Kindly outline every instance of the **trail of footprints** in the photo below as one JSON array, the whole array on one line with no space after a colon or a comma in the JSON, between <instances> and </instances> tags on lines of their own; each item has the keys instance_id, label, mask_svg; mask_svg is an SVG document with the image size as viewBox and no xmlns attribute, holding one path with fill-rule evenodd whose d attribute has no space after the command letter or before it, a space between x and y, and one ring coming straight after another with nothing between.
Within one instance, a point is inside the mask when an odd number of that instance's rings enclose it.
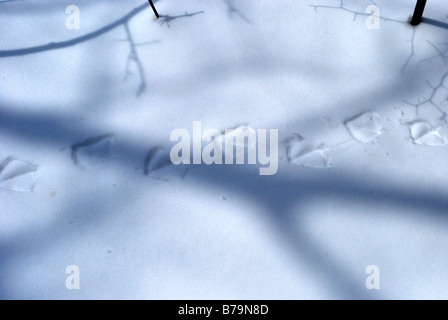
<instances>
[{"instance_id":1,"label":"trail of footprints","mask_svg":"<svg viewBox=\"0 0 448 320\"><path fill-rule=\"evenodd\" d=\"M292 164L305 167L320 168L330 168L332 157L360 144L370 143L382 134L383 127L380 117L376 112L369 111L350 118L343 123L352 139L337 145L329 146L305 138L298 133L294 133L284 141L287 161ZM22 192L33 191L36 181L38 166L29 162L16 159L12 157L8 157L0 163L0 189ZM89 137L80 142L74 143L71 147L71 159L75 165L85 169L98 165L111 158L111 148L114 142L113 134L105 134L99 136ZM443 146L448 144L448 125L446 119L441 119L434 124L421 120L416 120L409 123L410 135L414 143L418 145L435 146ZM183 179L189 168L184 165L175 166L171 163L169 150L156 146L149 150L143 162L143 174L153 178L167 181L167 173L177 167Z\"/></svg>"},{"instance_id":2,"label":"trail of footprints","mask_svg":"<svg viewBox=\"0 0 448 320\"><path fill-rule=\"evenodd\" d=\"M332 146L327 146L323 143L318 143L304 138L298 133L294 134L285 141L287 157L289 163L306 167L321 168L325 168L330 167L332 157L337 155L361 143L365 144L370 142L381 135L383 127L380 121L380 116L375 112L369 111L350 118L343 123L353 140L346 141L340 144Z\"/></svg>"}]
</instances>

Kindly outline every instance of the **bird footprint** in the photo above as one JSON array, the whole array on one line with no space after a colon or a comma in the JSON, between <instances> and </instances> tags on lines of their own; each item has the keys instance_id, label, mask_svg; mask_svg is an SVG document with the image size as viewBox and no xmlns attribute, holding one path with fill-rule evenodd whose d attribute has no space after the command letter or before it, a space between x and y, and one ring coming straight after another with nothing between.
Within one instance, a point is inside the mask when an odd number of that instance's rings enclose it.
<instances>
[{"instance_id":1,"label":"bird footprint","mask_svg":"<svg viewBox=\"0 0 448 320\"><path fill-rule=\"evenodd\" d=\"M88 166L96 165L95 164L102 159L106 159L110 157L110 147L113 143L113 134L105 134L103 135L94 137L90 137L78 143L73 144L71 147L71 157L75 165Z\"/></svg>"}]
</instances>

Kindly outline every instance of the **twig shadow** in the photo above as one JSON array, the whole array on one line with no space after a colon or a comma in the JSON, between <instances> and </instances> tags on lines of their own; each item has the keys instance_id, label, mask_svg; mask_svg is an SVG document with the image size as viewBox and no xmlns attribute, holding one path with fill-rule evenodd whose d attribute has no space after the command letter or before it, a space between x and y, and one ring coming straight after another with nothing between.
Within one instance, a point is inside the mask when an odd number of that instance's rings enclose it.
<instances>
[{"instance_id":1,"label":"twig shadow","mask_svg":"<svg viewBox=\"0 0 448 320\"><path fill-rule=\"evenodd\" d=\"M167 15L160 15L159 22L160 26L166 25L169 28L172 26L169 24L176 20L180 18L192 17L196 15L198 15L204 13L204 11L197 11L199 12L192 13L190 14L186 12L182 15L173 16Z\"/></svg>"},{"instance_id":2,"label":"twig shadow","mask_svg":"<svg viewBox=\"0 0 448 320\"><path fill-rule=\"evenodd\" d=\"M227 11L229 18L231 18L236 15L238 17L246 23L252 25L253 25L252 21L245 15L239 10L234 6L234 4L233 0L223 0L223 1L227 6Z\"/></svg>"}]
</instances>

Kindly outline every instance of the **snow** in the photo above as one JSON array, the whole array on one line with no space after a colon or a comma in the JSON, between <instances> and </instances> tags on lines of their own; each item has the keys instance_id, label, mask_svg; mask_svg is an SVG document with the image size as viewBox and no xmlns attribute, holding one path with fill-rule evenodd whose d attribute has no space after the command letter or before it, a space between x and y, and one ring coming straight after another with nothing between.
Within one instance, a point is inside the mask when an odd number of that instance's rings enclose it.
<instances>
[{"instance_id":1,"label":"snow","mask_svg":"<svg viewBox=\"0 0 448 320\"><path fill-rule=\"evenodd\" d=\"M339 0L255 0L229 1L215 0L153 1L162 17L157 22L147 1L27 1L0 2L0 277L0 299L218 299L439 299L448 297L447 254L448 233L447 136L446 112L448 104L447 29L424 23L414 29L406 23L415 6L415 0L375 0L382 17L379 30L367 29L364 15L353 16L374 2L369 0L345 1L344 11ZM260 165L167 165L171 131L180 128L191 132L193 121L202 121L202 129L279 130L280 166L274 176L259 176ZM428 0L425 16L448 24L446 0ZM381 290L366 289L366 268L373 264L381 270ZM74 4L80 8L80 30L67 30L65 7ZM66 267L79 266L81 290L66 289ZM4 51L48 45L43 51L22 55L23 49L8 57ZM85 36L89 39L59 48L55 44ZM112 29L102 29L118 20Z\"/></svg>"}]
</instances>

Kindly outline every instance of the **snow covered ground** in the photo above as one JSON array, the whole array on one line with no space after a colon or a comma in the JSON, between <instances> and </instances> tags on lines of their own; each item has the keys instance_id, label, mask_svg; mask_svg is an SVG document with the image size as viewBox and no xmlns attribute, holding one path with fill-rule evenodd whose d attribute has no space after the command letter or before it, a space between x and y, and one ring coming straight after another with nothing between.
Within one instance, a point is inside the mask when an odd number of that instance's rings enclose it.
<instances>
[{"instance_id":1,"label":"snow covered ground","mask_svg":"<svg viewBox=\"0 0 448 320\"><path fill-rule=\"evenodd\" d=\"M448 6L444 0L428 0L425 16L441 23L423 23L414 29L407 22L415 7L415 0L346 0L341 8L339 0L154 0L161 17L157 22L147 0L0 1L0 299L303 299L415 299L448 298L448 147L448 126L445 112L448 108L448 28ZM243 124L255 129L279 129L280 157L278 174L260 177L258 165L164 166L162 162L171 147L170 133L179 127L191 131L194 120L201 120L203 128L227 129ZM375 2L382 18L379 30L366 28L366 8ZM80 30L66 29L66 7L73 4L80 8ZM81 290L66 289L66 266L79 266ZM380 290L366 289L366 267L374 265L380 269ZM145 162L151 149L158 159Z\"/></svg>"}]
</instances>

